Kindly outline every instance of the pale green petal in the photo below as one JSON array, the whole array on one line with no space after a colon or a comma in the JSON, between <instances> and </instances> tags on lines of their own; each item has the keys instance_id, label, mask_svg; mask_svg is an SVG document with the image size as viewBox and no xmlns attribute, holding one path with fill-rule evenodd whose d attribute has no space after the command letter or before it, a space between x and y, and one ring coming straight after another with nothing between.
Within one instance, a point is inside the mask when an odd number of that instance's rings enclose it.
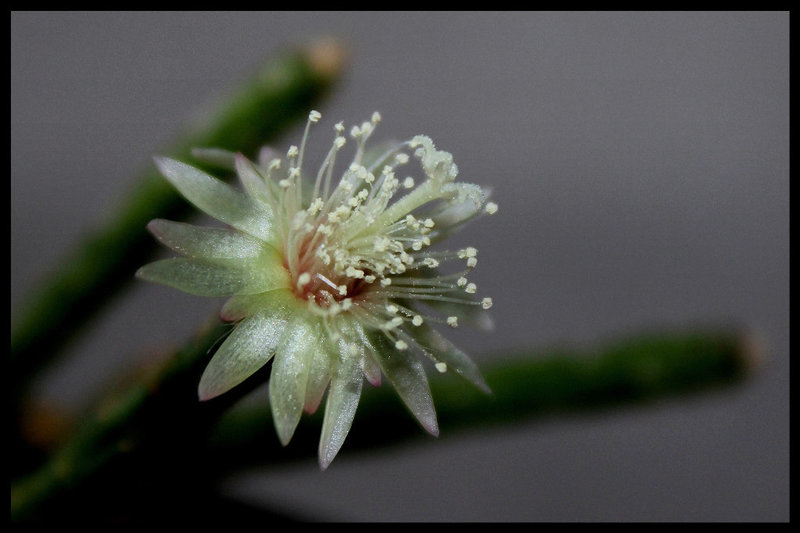
<instances>
[{"instance_id":1,"label":"pale green petal","mask_svg":"<svg viewBox=\"0 0 800 533\"><path fill-rule=\"evenodd\" d=\"M331 354L330 350L326 349L326 343L322 343L319 352L315 354L312 360L307 383L304 409L307 413L312 414L316 411L320 404L331 377L331 363L332 357L338 357L338 354Z\"/></svg>"},{"instance_id":2,"label":"pale green petal","mask_svg":"<svg viewBox=\"0 0 800 533\"><path fill-rule=\"evenodd\" d=\"M491 392L475 363L463 352L427 323L408 331L410 335L432 360L437 363L445 363L447 367L466 379L483 391L487 393Z\"/></svg>"},{"instance_id":3,"label":"pale green petal","mask_svg":"<svg viewBox=\"0 0 800 533\"><path fill-rule=\"evenodd\" d=\"M273 215L265 205L255 202L243 193L236 190L229 185L189 165L167 158L155 158L155 162L162 173L184 197L197 207L209 215L244 232L268 242L272 242Z\"/></svg>"},{"instance_id":4,"label":"pale green petal","mask_svg":"<svg viewBox=\"0 0 800 533\"><path fill-rule=\"evenodd\" d=\"M139 278L173 287L193 295L213 297L228 296L235 294L255 294L279 288L289 287L289 274L280 264L268 259L263 255L257 258L221 260L208 260L188 258L173 258L157 261L141 267L135 275ZM267 257L275 252L265 252Z\"/></svg>"},{"instance_id":5,"label":"pale green petal","mask_svg":"<svg viewBox=\"0 0 800 533\"><path fill-rule=\"evenodd\" d=\"M381 383L381 369L379 364L376 359L376 356L372 353L367 353L363 363L363 370L364 376L373 386L378 387Z\"/></svg>"},{"instance_id":6,"label":"pale green petal","mask_svg":"<svg viewBox=\"0 0 800 533\"><path fill-rule=\"evenodd\" d=\"M184 223L160 219L156 219L150 222L147 227L159 241L173 250L183 255L198 258L242 258L258 256L266 245L263 241L241 232L224 228L202 227Z\"/></svg>"},{"instance_id":7,"label":"pale green petal","mask_svg":"<svg viewBox=\"0 0 800 533\"><path fill-rule=\"evenodd\" d=\"M255 314L262 309L270 306L275 297L274 291L286 291L282 288L255 294L237 294L228 299L223 306L220 312L220 317L226 321L237 321L247 316Z\"/></svg>"},{"instance_id":8,"label":"pale green petal","mask_svg":"<svg viewBox=\"0 0 800 533\"><path fill-rule=\"evenodd\" d=\"M274 354L287 323L287 313L284 307L277 305L269 312L263 312L245 319L239 323L213 356L201 378L198 389L198 396L201 401L208 400L226 392L246 379L267 363Z\"/></svg>"},{"instance_id":9,"label":"pale green petal","mask_svg":"<svg viewBox=\"0 0 800 533\"><path fill-rule=\"evenodd\" d=\"M243 186L250 196L258 199L270 205L271 196L264 179L251 161L241 154L236 154L235 163L237 173Z\"/></svg>"},{"instance_id":10,"label":"pale green petal","mask_svg":"<svg viewBox=\"0 0 800 533\"><path fill-rule=\"evenodd\" d=\"M435 436L439 434L438 423L431 393L423 365L415 354L409 350L397 350L381 330L373 330L364 336L384 373L397 391L402 400L426 431Z\"/></svg>"},{"instance_id":11,"label":"pale green petal","mask_svg":"<svg viewBox=\"0 0 800 533\"><path fill-rule=\"evenodd\" d=\"M356 354L351 353L345 341L341 341L340 353L341 359L338 363L330 385L330 389L326 403L323 423L319 447L319 460L321 468L325 469L329 466L341 447L350 429L360 397L363 381L359 358Z\"/></svg>"},{"instance_id":12,"label":"pale green petal","mask_svg":"<svg viewBox=\"0 0 800 533\"><path fill-rule=\"evenodd\" d=\"M269 387L269 394L274 424L281 442L284 446L289 443L302 414L306 396L306 390L311 363L314 356L320 351L319 332L320 325L318 320L303 313L295 316L288 324L279 344L272 368Z\"/></svg>"},{"instance_id":13,"label":"pale green petal","mask_svg":"<svg viewBox=\"0 0 800 533\"><path fill-rule=\"evenodd\" d=\"M265 311L272 313L288 313L305 312L306 303L298 300L292 291L285 287L254 294L237 294L231 297L225 302L220 313L224 321L238 321L245 317Z\"/></svg>"},{"instance_id":14,"label":"pale green petal","mask_svg":"<svg viewBox=\"0 0 800 533\"><path fill-rule=\"evenodd\" d=\"M213 263L193 259L179 258L171 258L154 262L141 267L136 274L138 278L166 285L194 295L211 297L228 296L234 294L246 285L240 270Z\"/></svg>"},{"instance_id":15,"label":"pale green petal","mask_svg":"<svg viewBox=\"0 0 800 533\"><path fill-rule=\"evenodd\" d=\"M433 244L439 242L461 229L465 224L482 214L488 197L488 191L474 184L462 183L448 183L442 190L453 196L451 200L436 206L433 210L425 214L433 220L435 224L433 232L429 236Z\"/></svg>"}]
</instances>

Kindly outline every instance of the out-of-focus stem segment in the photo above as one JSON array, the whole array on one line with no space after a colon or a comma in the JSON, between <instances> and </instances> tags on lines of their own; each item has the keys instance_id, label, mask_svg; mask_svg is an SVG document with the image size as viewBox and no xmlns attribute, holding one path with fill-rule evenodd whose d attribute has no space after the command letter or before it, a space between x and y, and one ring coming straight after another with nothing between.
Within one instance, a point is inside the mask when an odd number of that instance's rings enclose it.
<instances>
[{"instance_id":1,"label":"out-of-focus stem segment","mask_svg":"<svg viewBox=\"0 0 800 533\"><path fill-rule=\"evenodd\" d=\"M35 518L43 513L55 520L97 515L100 509L119 519L128 513L176 512L182 498L190 508L195 497L212 489L214 481L238 469L301 458L315 462L320 416L305 417L288 448L281 447L270 420L269 407L234 410L223 418L224 411L266 377L267 367L229 393L208 402L195 401L196 382L208 358L208 346L218 340L225 326L216 326L184 349L149 381L107 401L38 472L11 485L11 519ZM475 428L494 424L529 421L537 416L596 409L683 393L732 382L751 373L757 354L747 336L737 332L700 331L691 333L671 333L625 339L602 350L589 352L568 349L511 354L483 369L494 394L490 396L477 391L459 378L435 375L430 382L444 436L458 427ZM363 397L343 453L386 445L427 434L414 423L390 387L370 388ZM154 509L161 502L169 502L169 509ZM207 439L214 424L217 430Z\"/></svg>"},{"instance_id":2,"label":"out-of-focus stem segment","mask_svg":"<svg viewBox=\"0 0 800 533\"><path fill-rule=\"evenodd\" d=\"M10 364L12 399L22 394L30 380L80 328L103 309L103 304L127 282L131 280L136 269L145 262L156 246L144 228L152 218L183 218L190 212L186 203L157 172L153 165L149 165L111 218L77 244L74 250L55 268L36 293L30 296L12 324ZM215 147L250 153L279 134L296 121L304 118L338 77L342 69L342 50L334 43L327 42L278 56L227 101L217 114L192 127L183 138L161 154L188 160L192 147Z\"/></svg>"},{"instance_id":3,"label":"out-of-focus stem segment","mask_svg":"<svg viewBox=\"0 0 800 533\"><path fill-rule=\"evenodd\" d=\"M753 372L760 360L761 352L752 335L730 330L699 330L694 332L678 332L632 336L593 350L581 350L569 348L506 353L502 360L480 368L493 393L488 396L454 376L432 375L430 383L443 437L458 427L472 428L497 424L529 421L541 416L554 416L562 413L581 412L645 402L734 382ZM222 473L236 468L313 456L317 445L319 421L307 417L302 421L290 446L282 449L271 434L269 424L261 425L269 416L268 407L233 412L223 419L218 429L215 452L218 456L212 464L220 464ZM351 431L341 453L396 443L406 438L425 435L406 411L389 386L377 388L366 387ZM478 360L496 361L496 355Z\"/></svg>"}]
</instances>

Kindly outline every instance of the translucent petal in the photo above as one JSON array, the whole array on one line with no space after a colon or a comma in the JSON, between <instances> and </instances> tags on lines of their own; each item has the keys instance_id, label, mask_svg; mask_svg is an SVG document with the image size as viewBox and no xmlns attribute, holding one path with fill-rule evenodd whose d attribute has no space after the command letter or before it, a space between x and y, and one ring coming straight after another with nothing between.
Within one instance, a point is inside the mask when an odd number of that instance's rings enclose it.
<instances>
[{"instance_id":1,"label":"translucent petal","mask_svg":"<svg viewBox=\"0 0 800 533\"><path fill-rule=\"evenodd\" d=\"M439 434L437 418L427 378L423 366L414 353L409 350L397 350L381 330L373 330L365 335L366 340L374 353L381 368L398 393L401 398L426 431L435 436Z\"/></svg>"},{"instance_id":2,"label":"translucent petal","mask_svg":"<svg viewBox=\"0 0 800 533\"><path fill-rule=\"evenodd\" d=\"M304 313L294 317L287 326L277 350L277 355L273 363L269 387L269 394L274 423L281 442L284 446L288 444L302 415L310 367L314 355L321 350L319 340L319 321L315 318L309 319Z\"/></svg>"},{"instance_id":3,"label":"translucent petal","mask_svg":"<svg viewBox=\"0 0 800 533\"><path fill-rule=\"evenodd\" d=\"M339 357L335 354L331 354L328 350L322 349L312 357L305 397L304 409L307 413L312 414L318 409L325 391L331 378L331 363L332 357Z\"/></svg>"},{"instance_id":4,"label":"translucent petal","mask_svg":"<svg viewBox=\"0 0 800 533\"><path fill-rule=\"evenodd\" d=\"M381 383L381 368L373 353L368 353L364 359L363 364L363 370L364 376L373 386L378 387Z\"/></svg>"},{"instance_id":5,"label":"translucent petal","mask_svg":"<svg viewBox=\"0 0 800 533\"><path fill-rule=\"evenodd\" d=\"M350 429L360 397L363 381L359 358L345 355L338 363L330 385L330 389L326 403L323 423L319 447L319 457L320 465L324 470L329 466L341 447ZM348 352L348 348L344 345L340 351Z\"/></svg>"},{"instance_id":6,"label":"translucent petal","mask_svg":"<svg viewBox=\"0 0 800 533\"><path fill-rule=\"evenodd\" d=\"M255 294L289 286L289 275L280 263L269 263L262 257L250 259L210 260L187 258L173 258L161 260L146 265L137 270L136 277L170 286L194 295L211 297L228 296L235 294Z\"/></svg>"},{"instance_id":7,"label":"translucent petal","mask_svg":"<svg viewBox=\"0 0 800 533\"><path fill-rule=\"evenodd\" d=\"M243 186L250 196L256 198L269 205L271 201L271 195L263 178L251 161L241 154L236 154L235 163L237 173Z\"/></svg>"},{"instance_id":8,"label":"translucent petal","mask_svg":"<svg viewBox=\"0 0 800 533\"><path fill-rule=\"evenodd\" d=\"M237 321L247 316L255 314L260 310L271 305L271 301L275 298L274 290L256 294L237 294L228 299L223 306L220 312L220 317L226 321Z\"/></svg>"},{"instance_id":9,"label":"translucent petal","mask_svg":"<svg viewBox=\"0 0 800 533\"><path fill-rule=\"evenodd\" d=\"M463 352L427 323L408 331L410 335L432 360L437 363L445 363L449 369L453 370L483 391L487 393L491 392L475 363Z\"/></svg>"},{"instance_id":10,"label":"translucent petal","mask_svg":"<svg viewBox=\"0 0 800 533\"><path fill-rule=\"evenodd\" d=\"M198 395L201 401L208 400L226 392L246 379L268 362L275 352L279 341L285 330L288 312L285 307L276 304L274 308L247 318L238 324L214 355L202 375L198 389Z\"/></svg>"},{"instance_id":11,"label":"translucent petal","mask_svg":"<svg viewBox=\"0 0 800 533\"><path fill-rule=\"evenodd\" d=\"M435 229L430 236L432 242L439 242L459 229L468 222L482 214L488 194L488 192L477 185L465 183L449 183L442 189L452 195L452 200L437 206L428 215L435 223Z\"/></svg>"},{"instance_id":12,"label":"translucent petal","mask_svg":"<svg viewBox=\"0 0 800 533\"><path fill-rule=\"evenodd\" d=\"M240 271L217 264L192 259L178 258L172 258L153 262L142 267L136 272L136 277L149 281L163 284L197 296L219 297L232 295L241 289L245 284Z\"/></svg>"},{"instance_id":13,"label":"translucent petal","mask_svg":"<svg viewBox=\"0 0 800 533\"><path fill-rule=\"evenodd\" d=\"M173 250L186 256L198 258L237 258L256 257L261 253L266 244L260 240L238 231L222 228L202 227L184 223L160 219L156 219L150 222L147 227L158 240Z\"/></svg>"},{"instance_id":14,"label":"translucent petal","mask_svg":"<svg viewBox=\"0 0 800 533\"><path fill-rule=\"evenodd\" d=\"M244 232L268 242L272 242L273 215L263 204L255 202L243 193L236 190L227 184L193 167L169 158L155 158L155 162L162 173L184 197L197 207L209 215Z\"/></svg>"}]
</instances>

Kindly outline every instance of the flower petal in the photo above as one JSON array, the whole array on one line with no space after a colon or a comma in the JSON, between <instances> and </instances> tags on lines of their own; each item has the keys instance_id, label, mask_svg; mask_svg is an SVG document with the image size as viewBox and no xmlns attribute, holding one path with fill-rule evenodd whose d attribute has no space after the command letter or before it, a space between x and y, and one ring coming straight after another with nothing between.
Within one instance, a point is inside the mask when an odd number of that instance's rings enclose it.
<instances>
[{"instance_id":1,"label":"flower petal","mask_svg":"<svg viewBox=\"0 0 800 533\"><path fill-rule=\"evenodd\" d=\"M477 185L466 183L450 183L443 186L443 191L452 196L450 200L438 205L428 214L435 223L435 228L430 237L432 243L439 242L456 232L469 222L483 213L489 192Z\"/></svg>"},{"instance_id":2,"label":"flower petal","mask_svg":"<svg viewBox=\"0 0 800 533\"><path fill-rule=\"evenodd\" d=\"M270 302L275 296L270 290L262 293L252 294L237 294L228 299L223 306L220 312L220 317L225 321L237 321L247 316L255 314L261 309L268 306ZM283 290L279 288L273 290Z\"/></svg>"},{"instance_id":3,"label":"flower petal","mask_svg":"<svg viewBox=\"0 0 800 533\"><path fill-rule=\"evenodd\" d=\"M337 354L332 354L321 346L320 351L313 356L309 373L304 405L304 409L307 413L312 414L317 410L331 378L331 363L332 357L337 357Z\"/></svg>"},{"instance_id":4,"label":"flower petal","mask_svg":"<svg viewBox=\"0 0 800 533\"><path fill-rule=\"evenodd\" d=\"M164 284L194 295L211 297L228 296L235 294L255 294L289 286L289 275L279 262L269 266L264 257L224 260L212 260L188 258L173 258L161 260L145 265L137 271L136 276L145 280Z\"/></svg>"},{"instance_id":5,"label":"flower petal","mask_svg":"<svg viewBox=\"0 0 800 533\"><path fill-rule=\"evenodd\" d=\"M373 386L377 387L381 385L381 369L375 355L369 352L365 357L363 363L363 369L364 376Z\"/></svg>"},{"instance_id":6,"label":"flower petal","mask_svg":"<svg viewBox=\"0 0 800 533\"><path fill-rule=\"evenodd\" d=\"M236 190L229 185L193 167L169 158L157 157L155 161L160 171L187 200L209 215L244 232L268 242L273 241L273 216L266 206L255 202L243 193Z\"/></svg>"},{"instance_id":7,"label":"flower petal","mask_svg":"<svg viewBox=\"0 0 800 533\"><path fill-rule=\"evenodd\" d=\"M395 388L405 404L427 432L435 436L439 434L438 423L431 393L423 365L415 354L408 350L397 350L381 331L376 330L364 334L365 343L369 345L376 359L384 373Z\"/></svg>"},{"instance_id":8,"label":"flower petal","mask_svg":"<svg viewBox=\"0 0 800 533\"><path fill-rule=\"evenodd\" d=\"M312 359L320 350L318 335L319 322L316 318L307 319L304 314L299 314L292 319L286 328L277 350L277 355L273 363L269 386L269 394L274 423L281 442L284 446L288 444L300 419L305 401L308 378Z\"/></svg>"},{"instance_id":9,"label":"flower petal","mask_svg":"<svg viewBox=\"0 0 800 533\"><path fill-rule=\"evenodd\" d=\"M140 268L136 274L138 278L170 286L194 295L211 297L228 296L234 294L245 285L240 271L218 264L193 259L179 258L171 258L150 263Z\"/></svg>"},{"instance_id":10,"label":"flower petal","mask_svg":"<svg viewBox=\"0 0 800 533\"><path fill-rule=\"evenodd\" d=\"M323 470L327 468L335 457L342 445L350 429L360 397L363 382L359 359L351 353L347 355L352 345L341 340L341 349L345 355L342 360L338 362L335 373L331 381L328 397L326 404L319 448L319 459L320 465Z\"/></svg>"},{"instance_id":11,"label":"flower petal","mask_svg":"<svg viewBox=\"0 0 800 533\"><path fill-rule=\"evenodd\" d=\"M271 206L271 195L264 179L253 164L253 163L240 153L237 153L235 159L236 171L243 186L249 195L262 201Z\"/></svg>"},{"instance_id":12,"label":"flower petal","mask_svg":"<svg viewBox=\"0 0 800 533\"><path fill-rule=\"evenodd\" d=\"M265 246L264 242L241 232L224 228L202 227L184 223L160 219L156 219L150 222L147 227L158 240L173 250L183 255L198 258L238 258L255 257L259 255Z\"/></svg>"},{"instance_id":13,"label":"flower petal","mask_svg":"<svg viewBox=\"0 0 800 533\"><path fill-rule=\"evenodd\" d=\"M287 323L287 313L285 308L278 305L274 309L247 318L237 325L233 331L214 355L202 375L198 389L198 396L201 401L208 400L226 392L246 379L267 363L274 354Z\"/></svg>"},{"instance_id":14,"label":"flower petal","mask_svg":"<svg viewBox=\"0 0 800 533\"><path fill-rule=\"evenodd\" d=\"M413 339L420 348L436 363L443 363L486 393L492 393L474 362L463 352L427 323L410 330Z\"/></svg>"}]
</instances>

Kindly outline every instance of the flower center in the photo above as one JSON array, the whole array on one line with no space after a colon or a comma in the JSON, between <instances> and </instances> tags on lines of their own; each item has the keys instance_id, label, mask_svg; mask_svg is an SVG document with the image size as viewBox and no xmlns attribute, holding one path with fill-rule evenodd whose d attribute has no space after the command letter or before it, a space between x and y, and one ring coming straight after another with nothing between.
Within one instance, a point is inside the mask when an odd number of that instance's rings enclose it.
<instances>
[{"instance_id":1,"label":"flower center","mask_svg":"<svg viewBox=\"0 0 800 533\"><path fill-rule=\"evenodd\" d=\"M313 233L302 238L296 251L297 259L294 269L289 268L288 260L284 262L284 267L293 274L293 289L296 296L305 301L313 302L319 307L326 310L348 300L353 300L363 296L364 292L369 288L369 284L364 278L370 279L370 273L365 271L364 276L356 277L337 273L332 263L327 264L319 258L319 249L325 247L314 240Z\"/></svg>"}]
</instances>

